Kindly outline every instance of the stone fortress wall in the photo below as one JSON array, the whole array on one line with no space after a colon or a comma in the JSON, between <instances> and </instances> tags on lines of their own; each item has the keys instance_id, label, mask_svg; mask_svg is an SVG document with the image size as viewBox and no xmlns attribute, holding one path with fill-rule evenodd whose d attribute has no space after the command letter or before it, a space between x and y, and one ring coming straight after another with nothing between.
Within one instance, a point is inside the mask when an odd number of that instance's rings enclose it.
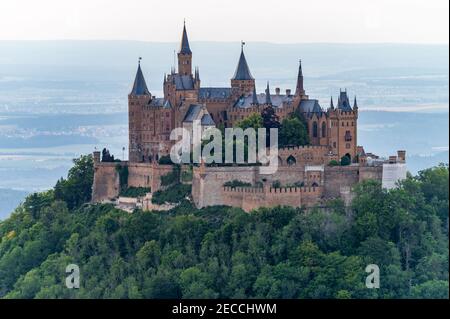
<instances>
[{"instance_id":1,"label":"stone fortress wall","mask_svg":"<svg viewBox=\"0 0 450 319\"><path fill-rule=\"evenodd\" d=\"M160 165L153 163L129 163L128 161L116 162L100 162L94 154L94 176L92 198L92 202L101 202L115 199L119 196L120 186L119 174L117 170L117 166L128 166L128 187L141 187L150 188L153 193L161 188L161 176L165 175L172 171L172 165Z\"/></svg>"},{"instance_id":2,"label":"stone fortress wall","mask_svg":"<svg viewBox=\"0 0 450 319\"><path fill-rule=\"evenodd\" d=\"M281 166L275 174L269 175L260 175L258 166L240 167L194 167L192 194L195 205L200 208L208 206L225 205L242 208L247 211L260 207L268 207L282 205L297 207L309 207L320 204L328 199L341 198L348 204L352 198L351 190L358 182L369 179L381 180L383 166L377 166L372 167L355 165L334 167L323 165L311 166L305 166L285 167ZM224 187L225 182L236 180L252 184L252 187ZM270 187L275 180L281 184L280 188ZM301 181L305 186L299 187L291 186ZM262 187L255 187L255 185L262 185ZM307 178L311 176L315 177L313 179Z\"/></svg>"},{"instance_id":3,"label":"stone fortress wall","mask_svg":"<svg viewBox=\"0 0 450 319\"><path fill-rule=\"evenodd\" d=\"M390 165L394 166L404 164L405 160L403 151L398 152L398 156L390 157L389 161L372 165L356 163L346 166L330 166L326 164L330 159L327 154L322 152L327 149L319 146L305 146L279 149L279 165L276 173L268 175L260 174L260 166L208 166L201 164L193 167L192 190L192 196L195 206L199 208L218 205L224 205L243 208L247 212L259 207L270 207L281 205L296 207L309 207L323 204L328 200L334 198L342 198L347 205L352 201L352 188L359 182L369 179L377 180L381 182L383 178L383 169ZM94 155L94 165L93 202L99 202L111 200L118 197L120 189L119 174L116 166L128 166L128 187L149 187L153 193L162 188L160 180L162 176L167 174L173 170L172 165L160 165L156 163L103 162L99 161L99 155L97 151ZM246 187L224 187L225 183L235 180L253 185ZM189 166L185 165L182 170L187 170ZM280 186L273 187L274 182Z\"/></svg>"}]
</instances>

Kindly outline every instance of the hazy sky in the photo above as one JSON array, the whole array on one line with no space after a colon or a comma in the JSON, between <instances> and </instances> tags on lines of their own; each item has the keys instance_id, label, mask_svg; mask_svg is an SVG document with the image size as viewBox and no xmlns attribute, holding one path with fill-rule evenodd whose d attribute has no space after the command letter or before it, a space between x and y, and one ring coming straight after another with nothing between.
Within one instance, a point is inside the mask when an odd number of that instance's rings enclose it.
<instances>
[{"instance_id":1,"label":"hazy sky","mask_svg":"<svg viewBox=\"0 0 450 319\"><path fill-rule=\"evenodd\" d=\"M128 0L124 1L100 0L0 0L0 40L105 39L156 41L172 42L179 40L183 21L185 17L191 41L213 40L218 41L237 41L241 40L291 43L306 42L397 42L420 43L449 43L449 0L249 0Z\"/></svg>"}]
</instances>

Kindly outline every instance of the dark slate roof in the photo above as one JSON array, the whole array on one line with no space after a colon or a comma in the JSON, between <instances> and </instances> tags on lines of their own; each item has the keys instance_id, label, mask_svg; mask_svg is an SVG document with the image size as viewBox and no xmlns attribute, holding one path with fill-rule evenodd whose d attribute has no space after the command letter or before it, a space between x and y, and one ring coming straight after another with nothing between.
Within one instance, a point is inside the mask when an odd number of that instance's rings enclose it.
<instances>
[{"instance_id":1,"label":"dark slate roof","mask_svg":"<svg viewBox=\"0 0 450 319\"><path fill-rule=\"evenodd\" d=\"M190 48L188 38L186 28L184 24L183 29L181 44L179 53L186 54L192 54L192 52Z\"/></svg>"},{"instance_id":2,"label":"dark slate roof","mask_svg":"<svg viewBox=\"0 0 450 319\"><path fill-rule=\"evenodd\" d=\"M204 107L204 106L197 104L191 104L187 112L183 121L184 122L192 122L197 119L199 114ZM201 120L201 125L210 126L215 126L215 123L209 113L206 113L201 117L200 122Z\"/></svg>"},{"instance_id":3,"label":"dark slate roof","mask_svg":"<svg viewBox=\"0 0 450 319\"><path fill-rule=\"evenodd\" d=\"M169 100L165 100L164 98L155 98L151 100L149 104L151 106L158 107L171 108L172 106Z\"/></svg>"},{"instance_id":4,"label":"dark slate roof","mask_svg":"<svg viewBox=\"0 0 450 319\"><path fill-rule=\"evenodd\" d=\"M301 100L299 107L300 111L304 113L318 113L323 112L323 111L317 99L309 99L307 100Z\"/></svg>"},{"instance_id":5,"label":"dark slate roof","mask_svg":"<svg viewBox=\"0 0 450 319\"><path fill-rule=\"evenodd\" d=\"M246 108L254 106L255 102L254 99L256 96L256 98L258 102L257 104L264 105L266 102L266 94L262 93L258 94L255 94L255 96L253 94L247 96L243 96L238 99L234 105L236 107L242 108ZM277 95L271 94L270 97L271 104L275 107L282 107L283 103L287 103L288 104L292 103L293 97L293 95Z\"/></svg>"},{"instance_id":6,"label":"dark slate roof","mask_svg":"<svg viewBox=\"0 0 450 319\"><path fill-rule=\"evenodd\" d=\"M194 81L191 75L186 75L174 74L173 77L173 81L175 85L177 90L193 90L194 88Z\"/></svg>"},{"instance_id":7,"label":"dark slate roof","mask_svg":"<svg viewBox=\"0 0 450 319\"><path fill-rule=\"evenodd\" d=\"M135 79L132 90L130 94L133 95L150 95L150 93L146 85L146 84L141 68L139 63Z\"/></svg>"},{"instance_id":8,"label":"dark slate roof","mask_svg":"<svg viewBox=\"0 0 450 319\"><path fill-rule=\"evenodd\" d=\"M352 107L351 107L349 99L346 91L341 91L340 94L338 101L338 109L340 109L344 111L352 111Z\"/></svg>"},{"instance_id":9,"label":"dark slate roof","mask_svg":"<svg viewBox=\"0 0 450 319\"><path fill-rule=\"evenodd\" d=\"M183 122L193 122L197 117L202 108L202 105L196 104L191 104L184 118Z\"/></svg>"},{"instance_id":10,"label":"dark slate roof","mask_svg":"<svg viewBox=\"0 0 450 319\"><path fill-rule=\"evenodd\" d=\"M243 51L242 49L241 52L238 64L233 77L232 79L235 80L250 80L254 79L251 74Z\"/></svg>"},{"instance_id":11,"label":"dark slate roof","mask_svg":"<svg viewBox=\"0 0 450 319\"><path fill-rule=\"evenodd\" d=\"M199 88L199 99L228 99L231 95L231 88L223 88L209 87Z\"/></svg>"},{"instance_id":12,"label":"dark slate roof","mask_svg":"<svg viewBox=\"0 0 450 319\"><path fill-rule=\"evenodd\" d=\"M211 114L204 114L201 119L201 125L208 126L215 126L215 123L210 115Z\"/></svg>"}]
</instances>

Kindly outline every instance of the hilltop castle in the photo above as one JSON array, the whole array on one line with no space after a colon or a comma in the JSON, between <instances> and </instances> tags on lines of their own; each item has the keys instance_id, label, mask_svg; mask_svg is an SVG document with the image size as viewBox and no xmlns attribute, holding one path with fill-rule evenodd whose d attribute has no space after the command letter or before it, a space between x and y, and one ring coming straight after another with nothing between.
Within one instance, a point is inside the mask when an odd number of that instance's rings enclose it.
<instances>
[{"instance_id":1,"label":"hilltop castle","mask_svg":"<svg viewBox=\"0 0 450 319\"><path fill-rule=\"evenodd\" d=\"M269 176L260 176L255 166L241 167L209 167L202 165L193 168L192 195L195 204L199 207L214 205L238 206L248 210L261 206L285 205L296 206L313 206L328 198L341 197L348 201L351 196L351 187L359 181L370 178L382 181L388 187L406 175L405 151L398 151L397 156L392 156L387 160L380 160L375 156L365 153L363 147L357 145L357 131L358 107L356 98L351 102L346 90L340 90L336 105L331 97L329 108L322 108L317 99L310 99L304 88L302 66L299 62L295 91L288 89L282 93L278 87L272 95L268 82L264 93L257 93L255 83L245 56L243 43L235 72L228 87L202 87L198 68L193 69L192 64L193 53L190 48L187 31L184 24L178 55L178 67L163 77L163 97L154 97L148 88L139 62L133 86L128 98L129 134L129 161L119 163L128 169L128 187L149 187L153 192L161 188L160 177L171 171L170 166L157 164L160 158L168 155L174 143L169 137L173 129L181 127L191 129L193 121L198 120L202 127L230 127L253 113L259 113L268 106L273 107L280 121L296 112L302 115L306 122L310 145L279 149L278 172ZM95 172L93 191L93 201L99 201L116 198L119 194L120 184L116 164L101 161L99 152L94 152ZM254 186L248 187L225 187L226 182L238 180ZM346 156L352 164L347 166L329 166L330 162L338 162ZM207 195L205 185L209 188Z\"/></svg>"}]
</instances>

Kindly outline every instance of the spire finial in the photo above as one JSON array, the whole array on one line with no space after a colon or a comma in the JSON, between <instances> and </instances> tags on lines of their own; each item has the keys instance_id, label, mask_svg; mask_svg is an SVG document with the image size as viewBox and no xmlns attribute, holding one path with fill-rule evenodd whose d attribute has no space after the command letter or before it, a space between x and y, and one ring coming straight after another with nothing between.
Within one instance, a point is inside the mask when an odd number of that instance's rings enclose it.
<instances>
[{"instance_id":1,"label":"spire finial","mask_svg":"<svg viewBox=\"0 0 450 319\"><path fill-rule=\"evenodd\" d=\"M138 60L138 64L140 65L142 58L143 57L139 57Z\"/></svg>"},{"instance_id":2,"label":"spire finial","mask_svg":"<svg viewBox=\"0 0 450 319\"><path fill-rule=\"evenodd\" d=\"M241 42L241 51L243 51L243 46L244 48L245 43L242 39Z\"/></svg>"}]
</instances>

